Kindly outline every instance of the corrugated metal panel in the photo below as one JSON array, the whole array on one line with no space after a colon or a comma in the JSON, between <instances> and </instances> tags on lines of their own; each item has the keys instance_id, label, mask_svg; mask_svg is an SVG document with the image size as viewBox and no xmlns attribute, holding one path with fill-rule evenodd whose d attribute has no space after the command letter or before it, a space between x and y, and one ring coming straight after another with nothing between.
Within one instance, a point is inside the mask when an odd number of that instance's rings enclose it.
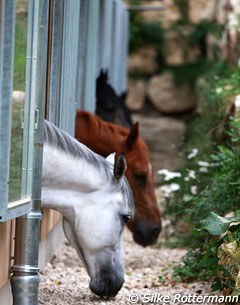
<instances>
[{"instance_id":1,"label":"corrugated metal panel","mask_svg":"<svg viewBox=\"0 0 240 305\"><path fill-rule=\"evenodd\" d=\"M99 74L101 69L109 69L111 64L112 39L112 34L111 36L112 31L113 11L113 1L111 0L101 0L100 5L101 3L99 22L98 45L98 76Z\"/></svg>"},{"instance_id":2,"label":"corrugated metal panel","mask_svg":"<svg viewBox=\"0 0 240 305\"><path fill-rule=\"evenodd\" d=\"M125 6L121 0L115 0L113 8L112 29L112 39L111 58L111 62L109 74L110 78L110 82L117 94L122 93L123 89L125 90L126 88L123 88L122 79L123 81L122 73L123 75L123 66L126 61L126 55L123 51L125 47L124 46L125 44L123 40L124 36L124 26L125 28L124 22L126 22L124 17L125 11Z\"/></svg>"},{"instance_id":3,"label":"corrugated metal panel","mask_svg":"<svg viewBox=\"0 0 240 305\"><path fill-rule=\"evenodd\" d=\"M80 0L70 0L64 3L63 35L62 64L61 90L60 105L60 127L71 135L74 136L75 122L75 115L76 109L75 100L77 69L77 62L78 56L77 50L79 33L78 32L79 28L75 25L78 25L80 16Z\"/></svg>"},{"instance_id":4,"label":"corrugated metal panel","mask_svg":"<svg viewBox=\"0 0 240 305\"><path fill-rule=\"evenodd\" d=\"M51 22L52 29L51 32L51 41L49 66L49 104L48 119L73 136L74 132L75 114L76 110L79 87L77 83L78 52L80 29L80 11L81 1L77 0L54 0L52 5Z\"/></svg>"},{"instance_id":5,"label":"corrugated metal panel","mask_svg":"<svg viewBox=\"0 0 240 305\"><path fill-rule=\"evenodd\" d=\"M61 88L60 105L60 127L71 135L74 136L75 124L76 100L76 80L77 76L78 46L78 42L80 23L80 0L69 0L64 2L64 16L63 35L62 58Z\"/></svg>"},{"instance_id":6,"label":"corrugated metal panel","mask_svg":"<svg viewBox=\"0 0 240 305\"><path fill-rule=\"evenodd\" d=\"M122 33L123 31L122 40L122 69L120 73L121 81L120 89L121 91L122 92L126 90L128 86L127 84L128 74L128 44L129 39L128 35L129 23L129 15L128 11L124 8L122 14Z\"/></svg>"},{"instance_id":7,"label":"corrugated metal panel","mask_svg":"<svg viewBox=\"0 0 240 305\"><path fill-rule=\"evenodd\" d=\"M97 55L98 33L98 26L99 10L100 4L99 6L99 1L92 0L88 0L87 21L86 47L85 55L83 87L83 93L82 97L83 107L86 110L94 112L96 105L95 98L96 100L95 94L96 88L97 66Z\"/></svg>"},{"instance_id":8,"label":"corrugated metal panel","mask_svg":"<svg viewBox=\"0 0 240 305\"><path fill-rule=\"evenodd\" d=\"M51 3L50 26L51 26L50 32L51 34L50 46L49 47L50 51L48 55L49 57L49 73L48 96L48 104L47 119L55 124L59 127L60 123L60 108L59 110L60 94L61 90L60 89L61 80L62 64L62 50L63 28L64 0L52 0Z\"/></svg>"},{"instance_id":9,"label":"corrugated metal panel","mask_svg":"<svg viewBox=\"0 0 240 305\"><path fill-rule=\"evenodd\" d=\"M76 93L76 96L77 108L83 109L84 108L83 97L84 86L85 76L85 67L86 47L87 27L88 3L86 0L82 0L81 2L80 15L80 26L78 42L78 59L77 72L76 85L78 89Z\"/></svg>"},{"instance_id":10,"label":"corrugated metal panel","mask_svg":"<svg viewBox=\"0 0 240 305\"><path fill-rule=\"evenodd\" d=\"M77 94L77 107L93 112L95 111L95 91L96 79L102 69L109 70L109 82L119 94L126 89L126 69L124 66L127 60L127 49L128 41L127 28L128 14L122 1L120 0L103 0L97 1L91 0L82 0L81 15L79 47L78 73L77 82L79 86Z\"/></svg>"}]
</instances>

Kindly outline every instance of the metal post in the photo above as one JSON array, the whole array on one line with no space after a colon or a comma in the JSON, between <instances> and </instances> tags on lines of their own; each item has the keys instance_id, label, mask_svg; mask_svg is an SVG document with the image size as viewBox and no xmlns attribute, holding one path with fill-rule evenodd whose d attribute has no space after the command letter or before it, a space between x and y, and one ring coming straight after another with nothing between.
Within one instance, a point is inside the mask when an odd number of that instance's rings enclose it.
<instances>
[{"instance_id":1,"label":"metal post","mask_svg":"<svg viewBox=\"0 0 240 305\"><path fill-rule=\"evenodd\" d=\"M15 255L14 266L12 267L13 275L11 278L11 282L13 298L13 305L34 305L38 304L38 291L39 279L38 256L39 234L40 226L41 212L33 211L35 212L30 212L27 216L23 217L17 219L16 226L16 234Z\"/></svg>"},{"instance_id":2,"label":"metal post","mask_svg":"<svg viewBox=\"0 0 240 305\"><path fill-rule=\"evenodd\" d=\"M26 89L26 95L28 99L28 111L25 111L25 116L24 127L29 124L28 145L28 151L24 151L29 155L28 162L33 166L29 166L28 178L31 182L32 200L31 212L25 216L17 219L16 224L16 237L14 263L12 270L13 274L11 278L11 282L13 298L13 305L38 305L38 295L39 275L38 260L41 212L40 210L41 206L40 202L41 194L41 172L43 140L43 132L42 134L46 81L47 50L48 32L48 20L49 4L48 0L40 0L38 1L29 1L28 46L27 54Z\"/></svg>"}]
</instances>

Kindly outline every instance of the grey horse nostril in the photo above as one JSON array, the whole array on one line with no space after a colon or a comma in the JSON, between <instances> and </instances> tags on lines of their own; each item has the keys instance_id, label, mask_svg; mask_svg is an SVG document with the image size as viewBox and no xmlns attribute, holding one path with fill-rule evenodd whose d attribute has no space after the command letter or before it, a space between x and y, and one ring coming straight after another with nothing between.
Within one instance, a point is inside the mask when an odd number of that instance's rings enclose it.
<instances>
[{"instance_id":1,"label":"grey horse nostril","mask_svg":"<svg viewBox=\"0 0 240 305\"><path fill-rule=\"evenodd\" d=\"M121 277L111 276L108 275L107 277L103 275L97 279L91 281L90 284L90 289L97 295L103 297L112 297L116 296L116 295L121 288L123 284L124 280L125 279Z\"/></svg>"}]
</instances>

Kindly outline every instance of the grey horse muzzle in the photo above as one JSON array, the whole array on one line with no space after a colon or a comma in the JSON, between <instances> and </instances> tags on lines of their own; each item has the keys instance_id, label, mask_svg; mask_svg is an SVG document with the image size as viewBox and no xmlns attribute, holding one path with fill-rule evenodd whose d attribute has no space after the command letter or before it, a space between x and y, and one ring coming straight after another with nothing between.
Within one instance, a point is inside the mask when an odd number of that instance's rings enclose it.
<instances>
[{"instance_id":1,"label":"grey horse muzzle","mask_svg":"<svg viewBox=\"0 0 240 305\"><path fill-rule=\"evenodd\" d=\"M124 282L124 278L123 275L118 274L116 271L112 270L112 272L108 270L107 271L103 270L97 274L96 278L92 279L91 278L90 287L91 291L97 295L103 297L112 297L116 296L116 295L121 288Z\"/></svg>"}]
</instances>

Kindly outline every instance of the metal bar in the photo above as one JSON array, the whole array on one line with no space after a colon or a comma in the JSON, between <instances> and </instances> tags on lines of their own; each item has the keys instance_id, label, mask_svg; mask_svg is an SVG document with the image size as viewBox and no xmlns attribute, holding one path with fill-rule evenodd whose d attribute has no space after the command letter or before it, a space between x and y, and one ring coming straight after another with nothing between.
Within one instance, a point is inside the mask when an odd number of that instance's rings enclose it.
<instances>
[{"instance_id":1,"label":"metal bar","mask_svg":"<svg viewBox=\"0 0 240 305\"><path fill-rule=\"evenodd\" d=\"M78 48L78 57L77 72L77 76L76 81L78 90L77 90L76 94L77 108L83 109L84 107L84 92L85 72L86 50L87 28L87 22L88 2L85 0L81 0L80 7L80 23L79 27Z\"/></svg>"},{"instance_id":2,"label":"metal bar","mask_svg":"<svg viewBox=\"0 0 240 305\"><path fill-rule=\"evenodd\" d=\"M128 36L129 18L129 12L125 10L123 12L123 25L122 23L123 31L122 52L123 52L122 57L122 68L120 78L121 76L121 93L126 90L127 90L127 86L128 70Z\"/></svg>"},{"instance_id":3,"label":"metal bar","mask_svg":"<svg viewBox=\"0 0 240 305\"><path fill-rule=\"evenodd\" d=\"M27 197L25 199L25 197L15 202L12 202L8 204L8 207L6 215L6 219L11 219L19 217L23 215L25 215L30 212L29 211L31 207L31 198Z\"/></svg>"},{"instance_id":4,"label":"metal bar","mask_svg":"<svg viewBox=\"0 0 240 305\"><path fill-rule=\"evenodd\" d=\"M164 6L151 6L143 5L140 5L136 6L128 6L127 5L126 10L131 11L162 11L166 9Z\"/></svg>"},{"instance_id":5,"label":"metal bar","mask_svg":"<svg viewBox=\"0 0 240 305\"><path fill-rule=\"evenodd\" d=\"M114 4L113 15L112 38L112 45L111 64L111 68L109 72L111 86L112 85L114 88L118 95L119 94L121 93L120 86L120 67L122 63L120 59L121 58L122 44L121 36L122 22L121 16L122 2L118 1L117 0Z\"/></svg>"},{"instance_id":6,"label":"metal bar","mask_svg":"<svg viewBox=\"0 0 240 305\"><path fill-rule=\"evenodd\" d=\"M0 166L1 170L0 181L0 194L1 198L0 205L0 221L5 221L8 202L8 185L9 177L10 155L11 120L12 106L13 71L14 43L15 21L15 1L4 0L0 2L0 74Z\"/></svg>"},{"instance_id":7,"label":"metal bar","mask_svg":"<svg viewBox=\"0 0 240 305\"><path fill-rule=\"evenodd\" d=\"M64 130L70 134L70 135L74 136L75 127L76 99L76 90L78 87L76 81L77 76L78 46L80 10L80 0L69 0L64 2L64 9L63 30L62 53L62 63L61 82L60 89L61 87L60 104L60 128Z\"/></svg>"},{"instance_id":8,"label":"metal bar","mask_svg":"<svg viewBox=\"0 0 240 305\"><path fill-rule=\"evenodd\" d=\"M48 31L48 16L49 4L48 0L40 0L38 1L29 1L29 21L28 26L32 29L28 34L28 45L32 46L28 50L27 76L26 92L28 92L29 100L28 118L29 130L28 154L29 158L28 173L28 181L32 182L27 186L31 188L32 200L31 209L33 210L25 216L17 219L16 223L15 250L14 265L12 269L13 274L11 278L11 282L13 298L13 305L38 305L38 294L39 276L38 259L41 211L40 212L41 184L41 173L43 141L43 128L44 106L46 92L46 74ZM35 120L36 113L40 113L37 122Z\"/></svg>"},{"instance_id":9,"label":"metal bar","mask_svg":"<svg viewBox=\"0 0 240 305\"><path fill-rule=\"evenodd\" d=\"M84 78L83 95L83 105L84 109L93 112L95 111L96 104L95 101L96 97L95 96L96 83L97 71L97 38L98 28L99 6L99 1L93 0L87 0L88 7L87 24L87 35L86 39L85 60Z\"/></svg>"},{"instance_id":10,"label":"metal bar","mask_svg":"<svg viewBox=\"0 0 240 305\"><path fill-rule=\"evenodd\" d=\"M100 22L100 24L98 36L98 76L99 74L101 69L105 69L109 70L111 64L110 59L111 61L111 50L112 38L111 34L112 28L113 0L101 0Z\"/></svg>"},{"instance_id":11,"label":"metal bar","mask_svg":"<svg viewBox=\"0 0 240 305\"><path fill-rule=\"evenodd\" d=\"M60 112L59 108L60 98L60 86L61 82L62 62L62 47L63 25L64 1L65 0L51 0L51 9L52 13L50 17L51 29L51 34L49 46L48 59L49 70L48 93L48 103L49 107L48 112L48 120L50 121L59 127L60 125Z\"/></svg>"}]
</instances>

